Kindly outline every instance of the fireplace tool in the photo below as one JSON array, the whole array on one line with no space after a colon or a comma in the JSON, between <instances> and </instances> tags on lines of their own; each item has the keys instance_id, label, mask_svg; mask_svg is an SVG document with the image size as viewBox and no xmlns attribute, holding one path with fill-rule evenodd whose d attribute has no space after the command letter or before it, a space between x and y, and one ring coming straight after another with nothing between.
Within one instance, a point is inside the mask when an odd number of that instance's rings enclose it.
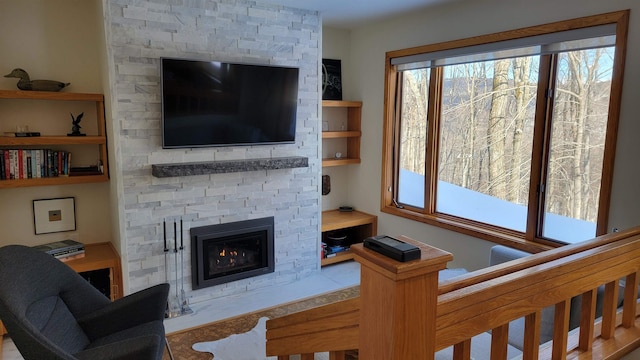
<instances>
[{"instance_id":1,"label":"fireplace tool","mask_svg":"<svg viewBox=\"0 0 640 360\"><path fill-rule=\"evenodd\" d=\"M176 223L174 219L174 247L173 249L175 261L176 283L175 281L176 296L170 296L168 300L168 307L165 313L165 317L171 318L176 317L181 315L181 307L178 298L177 288L178 284L177 273L177 244ZM164 233L165 241L165 271L166 281L169 282L168 278L168 274L169 262L167 259L167 257L169 250L166 243L166 223L164 227L165 235Z\"/></svg>"},{"instance_id":2,"label":"fireplace tool","mask_svg":"<svg viewBox=\"0 0 640 360\"><path fill-rule=\"evenodd\" d=\"M181 270L181 287L180 298L181 314L189 314L193 312L188 305L184 289L184 255L183 232L183 221L181 216L180 223L180 249L179 247L180 252L181 262L180 266Z\"/></svg>"}]
</instances>

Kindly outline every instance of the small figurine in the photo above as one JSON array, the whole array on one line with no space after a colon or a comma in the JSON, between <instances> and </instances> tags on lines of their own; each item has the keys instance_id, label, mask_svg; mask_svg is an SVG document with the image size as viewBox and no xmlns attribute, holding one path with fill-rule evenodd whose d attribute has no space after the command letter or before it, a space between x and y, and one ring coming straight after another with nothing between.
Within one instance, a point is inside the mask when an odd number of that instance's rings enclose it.
<instances>
[{"instance_id":1,"label":"small figurine","mask_svg":"<svg viewBox=\"0 0 640 360\"><path fill-rule=\"evenodd\" d=\"M19 68L15 68L10 74L4 75L4 77L11 78L18 78L20 79L17 84L18 89L28 91L50 91L55 92L59 91L65 87L70 85L70 83L64 83L59 81L49 80L30 80L28 73L24 70Z\"/></svg>"},{"instance_id":2,"label":"small figurine","mask_svg":"<svg viewBox=\"0 0 640 360\"><path fill-rule=\"evenodd\" d=\"M72 113L70 113L72 120L72 124L73 124L72 128L72 132L67 134L67 136L86 136L86 134L80 133L80 130L81 126L79 125L81 121L84 114L83 112L78 115L75 119Z\"/></svg>"}]
</instances>

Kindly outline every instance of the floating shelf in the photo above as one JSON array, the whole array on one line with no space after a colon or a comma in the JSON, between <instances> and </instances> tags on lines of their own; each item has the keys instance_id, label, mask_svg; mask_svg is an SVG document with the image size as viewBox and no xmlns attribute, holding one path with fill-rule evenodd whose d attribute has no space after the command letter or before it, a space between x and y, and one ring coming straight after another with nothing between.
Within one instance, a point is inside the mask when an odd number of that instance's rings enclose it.
<instances>
[{"instance_id":1,"label":"floating shelf","mask_svg":"<svg viewBox=\"0 0 640 360\"><path fill-rule=\"evenodd\" d=\"M362 101L333 101L325 100L321 102L324 109L331 108L347 110L343 114L339 113L323 113L323 121L337 121L333 118L343 118L346 122L346 128L340 131L322 131L322 139L331 141L338 139L344 142L346 149L346 153L343 153L344 157L340 159L330 158L326 158L322 160L322 167L340 166L360 163L361 127L361 115ZM323 146L327 146L328 142L323 142Z\"/></svg>"},{"instance_id":2,"label":"floating shelf","mask_svg":"<svg viewBox=\"0 0 640 360\"><path fill-rule=\"evenodd\" d=\"M283 157L281 158L249 159L202 162L180 163L158 164L152 164L152 175L159 178L185 176L203 175L225 173L252 171L297 168L308 167L308 157Z\"/></svg>"},{"instance_id":3,"label":"floating shelf","mask_svg":"<svg viewBox=\"0 0 640 360\"><path fill-rule=\"evenodd\" d=\"M0 189L28 187L105 182L109 181L108 170L107 143L104 103L104 98L103 94L57 92L7 90L0 90L0 98L2 102L15 100L28 101L18 106L28 106L32 104L32 100L63 102L82 102L95 103L97 130L95 134L84 136L68 136L58 133L29 137L0 136L0 150L20 148L29 149L46 147L55 145L69 152L79 151L83 152L87 150L77 146L95 145L88 150L96 149L99 161L104 165L104 174L77 176L65 176L33 178L8 179L0 180ZM48 121L47 114L43 114L42 123Z\"/></svg>"}]
</instances>

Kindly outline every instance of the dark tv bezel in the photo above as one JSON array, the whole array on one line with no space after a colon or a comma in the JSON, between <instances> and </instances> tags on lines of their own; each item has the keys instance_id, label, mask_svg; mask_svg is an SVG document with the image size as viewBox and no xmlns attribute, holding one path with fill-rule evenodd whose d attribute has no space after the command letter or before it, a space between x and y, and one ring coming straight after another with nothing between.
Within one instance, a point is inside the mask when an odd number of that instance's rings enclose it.
<instances>
[{"instance_id":1,"label":"dark tv bezel","mask_svg":"<svg viewBox=\"0 0 640 360\"><path fill-rule=\"evenodd\" d=\"M161 116L161 140L163 149L207 148L219 147L242 146L279 145L295 144L296 140L297 120L297 103L299 100L299 67L277 65L248 63L234 62L215 60L207 60L191 59L168 57L160 57L160 64ZM233 142L200 144L194 145L190 144L180 145L165 145L165 131L164 90L165 86L164 77L164 60L206 63L215 63L245 66L271 68L292 69L297 70L298 83L294 125L293 140L244 142L237 143Z\"/></svg>"}]
</instances>

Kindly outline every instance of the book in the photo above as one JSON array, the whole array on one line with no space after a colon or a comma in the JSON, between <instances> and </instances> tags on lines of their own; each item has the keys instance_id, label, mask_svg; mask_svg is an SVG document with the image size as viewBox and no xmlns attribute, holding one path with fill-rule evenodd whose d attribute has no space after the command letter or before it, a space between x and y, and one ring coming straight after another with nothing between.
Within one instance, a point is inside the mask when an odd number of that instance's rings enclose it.
<instances>
[{"instance_id":1,"label":"book","mask_svg":"<svg viewBox=\"0 0 640 360\"><path fill-rule=\"evenodd\" d=\"M59 261L66 262L72 260L83 258L85 257L85 252L83 251L76 254L72 254L60 257L57 257Z\"/></svg>"},{"instance_id":2,"label":"book","mask_svg":"<svg viewBox=\"0 0 640 360\"><path fill-rule=\"evenodd\" d=\"M85 251L84 248L79 248L77 249L70 249L58 252L56 252L52 254L51 255L57 258L61 258L78 255L79 254L84 254Z\"/></svg>"},{"instance_id":3,"label":"book","mask_svg":"<svg viewBox=\"0 0 640 360\"><path fill-rule=\"evenodd\" d=\"M0 150L0 180L5 180L5 165L4 154L4 150Z\"/></svg>"},{"instance_id":4,"label":"book","mask_svg":"<svg viewBox=\"0 0 640 360\"><path fill-rule=\"evenodd\" d=\"M3 153L4 159L5 175L5 179L11 179L10 175L11 167L10 159L9 150L4 150L4 155Z\"/></svg>"},{"instance_id":5,"label":"book","mask_svg":"<svg viewBox=\"0 0 640 360\"><path fill-rule=\"evenodd\" d=\"M10 179L17 179L16 175L17 165L17 150L9 150L10 156Z\"/></svg>"},{"instance_id":6,"label":"book","mask_svg":"<svg viewBox=\"0 0 640 360\"><path fill-rule=\"evenodd\" d=\"M23 151L22 149L18 149L17 152L17 165L18 167L16 173L16 179L23 179L24 177L24 168L25 170Z\"/></svg>"},{"instance_id":7,"label":"book","mask_svg":"<svg viewBox=\"0 0 640 360\"><path fill-rule=\"evenodd\" d=\"M71 167L69 170L69 175L72 176L79 176L98 175L102 175L102 173L99 168L98 166L88 166L86 167Z\"/></svg>"},{"instance_id":8,"label":"book","mask_svg":"<svg viewBox=\"0 0 640 360\"><path fill-rule=\"evenodd\" d=\"M34 246L33 248L47 253L54 256L58 256L77 253L81 251L84 252L84 244L73 240L67 239L69 240L65 240Z\"/></svg>"}]
</instances>

